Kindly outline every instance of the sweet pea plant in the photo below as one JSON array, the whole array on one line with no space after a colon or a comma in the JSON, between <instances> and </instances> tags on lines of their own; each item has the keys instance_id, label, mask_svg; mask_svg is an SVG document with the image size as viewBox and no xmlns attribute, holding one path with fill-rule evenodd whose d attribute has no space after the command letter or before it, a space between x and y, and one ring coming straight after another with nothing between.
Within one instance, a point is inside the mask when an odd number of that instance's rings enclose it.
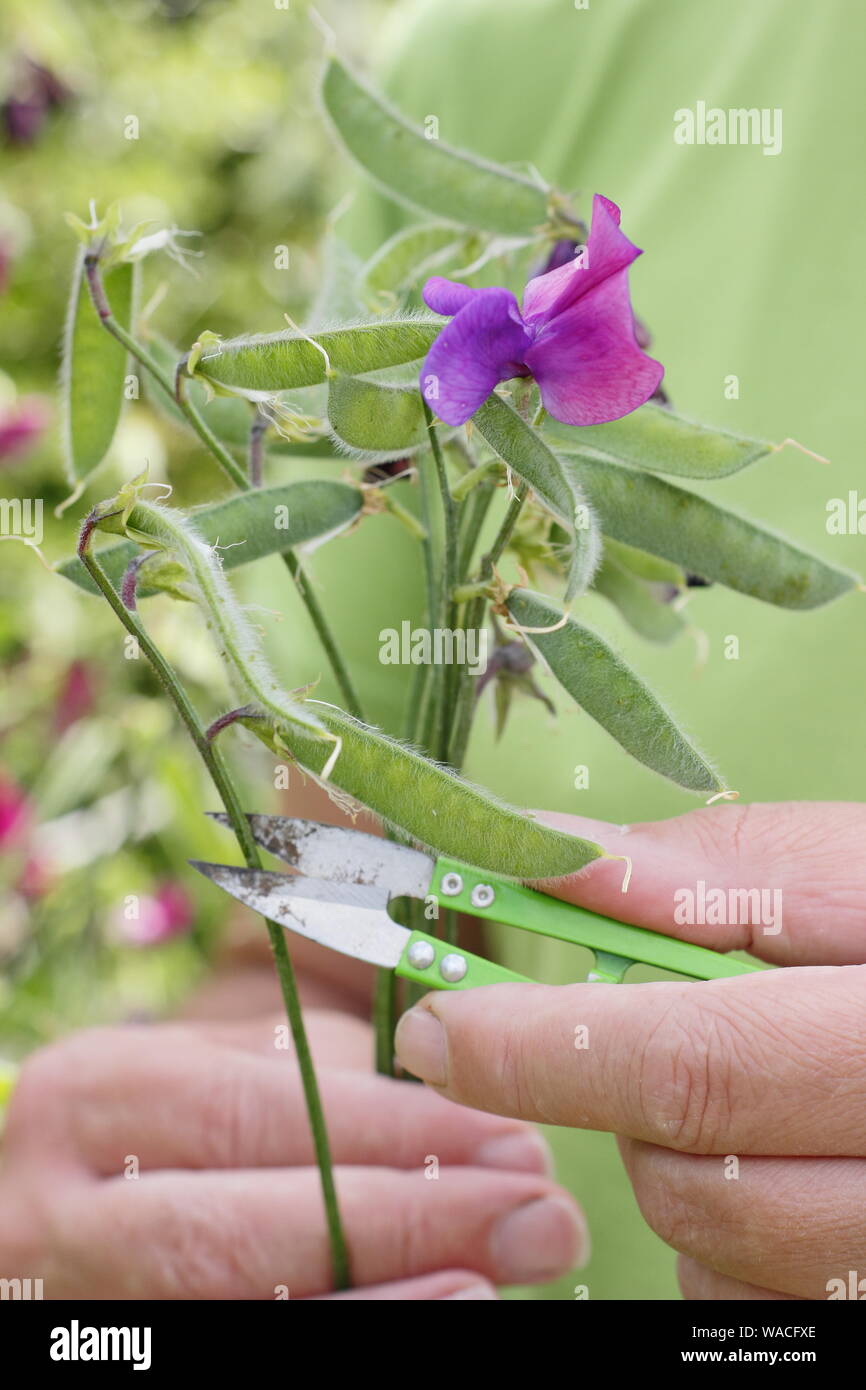
<instances>
[{"instance_id":1,"label":"sweet pea plant","mask_svg":"<svg viewBox=\"0 0 866 1390\"><path fill-rule=\"evenodd\" d=\"M75 556L60 567L66 578L106 600L148 658L210 772L248 866L260 861L218 734L240 723L278 757L324 785L342 808L369 807L393 835L521 881L571 874L606 852L602 846L548 828L461 777L479 690L493 682L500 727L516 690L541 696L530 669L540 655L564 691L645 766L710 799L728 792L714 768L636 672L580 616L580 598L593 589L649 640L667 642L685 626L676 601L692 582L717 583L791 610L815 608L858 584L857 578L681 485L680 478L724 478L782 446L695 424L668 409L660 364L647 355L648 336L631 309L627 274L640 250L624 235L615 203L596 195L587 227L565 198L536 176L520 175L424 137L333 56L326 61L321 98L337 137L369 176L416 216L363 265L330 235L326 281L306 327L225 340L207 331L184 353L137 320L137 272L142 256L163 249L182 257L183 233L122 230L117 214L74 225L81 241L65 343L66 437L71 482L81 487L106 454L116 430L131 356L159 406L193 430L233 489L221 500L184 514L152 495L144 473L88 512ZM447 659L417 665L401 738L366 724L353 681L302 557L305 542L322 543L382 511L414 535L426 579L427 633L493 633L496 641L484 674ZM278 552L291 573L341 692L341 707L319 700L313 688L284 691L270 667L257 632L233 594L227 571ZM196 605L217 645L232 694L203 721L140 616L143 599L159 592ZM283 930L267 923L303 1078L322 1181L337 1285L348 1282L348 1270L322 1114ZM346 478L281 483L269 477L285 450L346 458ZM385 972L377 989L378 1062L389 1070L395 1005L392 974ZM507 583L499 569L507 554L521 582ZM457 924L443 913L438 928L454 940ZM97 531L121 538L95 548ZM525 281L521 302L508 287Z\"/></svg>"}]
</instances>

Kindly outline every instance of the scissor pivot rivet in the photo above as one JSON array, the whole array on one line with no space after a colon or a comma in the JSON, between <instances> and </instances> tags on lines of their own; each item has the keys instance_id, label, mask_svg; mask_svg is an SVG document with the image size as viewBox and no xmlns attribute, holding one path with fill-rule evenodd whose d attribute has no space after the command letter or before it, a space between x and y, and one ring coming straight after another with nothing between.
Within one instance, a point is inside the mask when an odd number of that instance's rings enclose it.
<instances>
[{"instance_id":1,"label":"scissor pivot rivet","mask_svg":"<svg viewBox=\"0 0 866 1390\"><path fill-rule=\"evenodd\" d=\"M441 882L441 892L447 896L456 896L463 890L463 881L461 875L453 872L444 875Z\"/></svg>"},{"instance_id":2,"label":"scissor pivot rivet","mask_svg":"<svg viewBox=\"0 0 866 1390\"><path fill-rule=\"evenodd\" d=\"M467 963L464 957L456 953L447 953L440 962L440 972L444 980L450 983L456 983L463 979L467 972Z\"/></svg>"},{"instance_id":3,"label":"scissor pivot rivet","mask_svg":"<svg viewBox=\"0 0 866 1390\"><path fill-rule=\"evenodd\" d=\"M435 949L426 941L417 941L410 946L408 953L408 960L412 967L420 970L427 969L435 961Z\"/></svg>"},{"instance_id":4,"label":"scissor pivot rivet","mask_svg":"<svg viewBox=\"0 0 866 1390\"><path fill-rule=\"evenodd\" d=\"M474 907L485 908L491 905L495 899L495 893L493 887L488 884L481 883L476 885L473 889L471 895L471 902Z\"/></svg>"}]
</instances>

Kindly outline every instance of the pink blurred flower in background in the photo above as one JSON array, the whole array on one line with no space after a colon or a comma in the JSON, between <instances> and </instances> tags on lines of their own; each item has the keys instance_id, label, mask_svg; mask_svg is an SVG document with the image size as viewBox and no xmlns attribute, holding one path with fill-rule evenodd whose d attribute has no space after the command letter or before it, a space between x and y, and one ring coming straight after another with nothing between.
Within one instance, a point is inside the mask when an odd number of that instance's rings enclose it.
<instances>
[{"instance_id":1,"label":"pink blurred flower in background","mask_svg":"<svg viewBox=\"0 0 866 1390\"><path fill-rule=\"evenodd\" d=\"M54 733L61 734L91 711L95 703L96 693L96 684L93 670L88 662L81 660L74 660L68 667L62 679L55 703L53 714Z\"/></svg>"},{"instance_id":2,"label":"pink blurred flower in background","mask_svg":"<svg viewBox=\"0 0 866 1390\"><path fill-rule=\"evenodd\" d=\"M7 849L22 842L31 823L30 807L25 794L15 781L0 769L0 846Z\"/></svg>"},{"instance_id":3,"label":"pink blurred flower in background","mask_svg":"<svg viewBox=\"0 0 866 1390\"><path fill-rule=\"evenodd\" d=\"M131 919L122 914L119 918L119 934L124 944L136 946L149 946L161 944L182 934L192 925L194 910L193 902L183 888L175 882L167 881L158 886L154 894L140 897L137 905L138 915Z\"/></svg>"},{"instance_id":4,"label":"pink blurred flower in background","mask_svg":"<svg viewBox=\"0 0 866 1390\"><path fill-rule=\"evenodd\" d=\"M0 465L12 462L28 453L46 430L50 417L47 405L40 397L33 396L22 398L4 406L0 405Z\"/></svg>"}]
</instances>

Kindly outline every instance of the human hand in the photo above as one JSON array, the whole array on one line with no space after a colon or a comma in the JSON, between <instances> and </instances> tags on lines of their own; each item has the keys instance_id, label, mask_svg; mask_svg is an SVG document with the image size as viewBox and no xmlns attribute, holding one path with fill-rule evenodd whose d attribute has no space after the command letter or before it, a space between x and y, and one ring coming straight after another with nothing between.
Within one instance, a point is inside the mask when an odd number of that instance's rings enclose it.
<instances>
[{"instance_id":1,"label":"human hand","mask_svg":"<svg viewBox=\"0 0 866 1390\"><path fill-rule=\"evenodd\" d=\"M299 1077L292 1053L274 1046L280 1019L239 1024L129 1026L88 1030L35 1052L23 1068L8 1111L0 1179L0 1278L41 1277L47 1299L256 1299L329 1297L329 1245ZM586 1246L582 1220L571 1198L549 1180L544 1142L530 1127L455 1107L418 1086L367 1073L372 1044L368 1027L339 1013L313 1012L307 1022L318 1067L355 1287L340 1298L419 1300L495 1298L494 1285L552 1278L573 1266ZM439 1181L426 1180L431 1155L439 1163Z\"/></svg>"},{"instance_id":2,"label":"human hand","mask_svg":"<svg viewBox=\"0 0 866 1390\"><path fill-rule=\"evenodd\" d=\"M620 895L621 865L603 860L548 889L566 900L720 950L747 948L768 962L792 968L707 982L561 986L507 985L429 995L400 1021L396 1045L402 1064L450 1098L486 1111L555 1124L615 1132L643 1214L656 1233L681 1253L680 1280L685 1297L697 1300L844 1296L851 1269L866 1274L866 1056L862 1043L866 1008L866 807L850 804L786 804L707 808L669 821L632 827L622 842L634 864L631 891ZM762 924L690 925L674 921L675 895L701 881L709 888L734 889L779 889ZM551 814L550 823L614 847L617 827ZM586 1028L586 1048L577 1046L575 1028Z\"/></svg>"}]
</instances>

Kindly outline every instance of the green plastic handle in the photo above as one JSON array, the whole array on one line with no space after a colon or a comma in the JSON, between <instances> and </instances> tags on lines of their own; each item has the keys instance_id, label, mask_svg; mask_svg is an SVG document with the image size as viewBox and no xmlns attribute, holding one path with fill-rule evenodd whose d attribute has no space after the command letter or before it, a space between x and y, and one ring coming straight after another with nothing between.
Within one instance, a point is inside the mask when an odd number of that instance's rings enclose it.
<instances>
[{"instance_id":1,"label":"green plastic handle","mask_svg":"<svg viewBox=\"0 0 866 1390\"><path fill-rule=\"evenodd\" d=\"M396 973L429 989L463 989L485 985L507 983L532 983L528 978L485 959L459 949L455 946L416 930L411 936L396 967ZM429 958L428 965L413 964L410 954L420 961Z\"/></svg>"},{"instance_id":2,"label":"green plastic handle","mask_svg":"<svg viewBox=\"0 0 866 1390\"><path fill-rule=\"evenodd\" d=\"M714 979L754 972L762 967L733 959L703 947L620 922L520 885L500 880L464 864L443 858L438 860L429 891L450 908L588 948L596 954L597 967L588 978L619 983L630 965L639 962L696 979Z\"/></svg>"}]
</instances>

